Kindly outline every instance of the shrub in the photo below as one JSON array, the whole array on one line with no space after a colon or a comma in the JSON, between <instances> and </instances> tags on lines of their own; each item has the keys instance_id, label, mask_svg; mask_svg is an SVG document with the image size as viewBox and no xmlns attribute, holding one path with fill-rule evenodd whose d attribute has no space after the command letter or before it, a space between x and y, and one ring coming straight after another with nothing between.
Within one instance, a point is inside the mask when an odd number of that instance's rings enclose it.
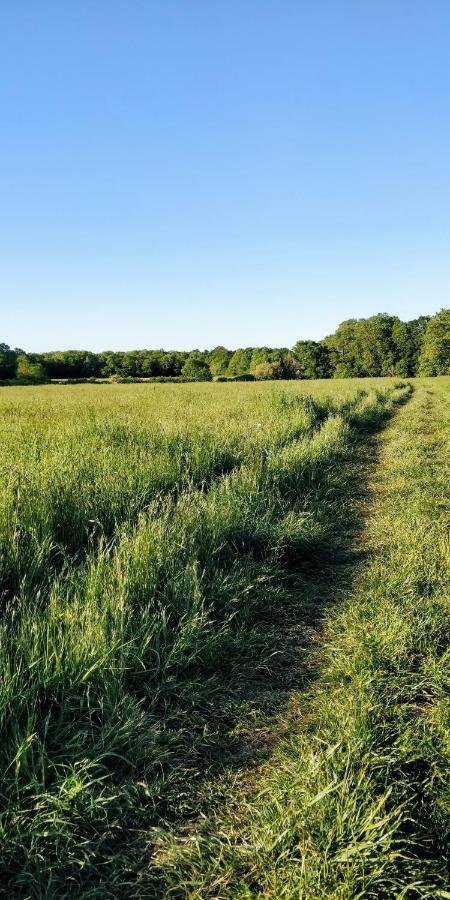
<instances>
[{"instance_id":1,"label":"shrub","mask_svg":"<svg viewBox=\"0 0 450 900\"><path fill-rule=\"evenodd\" d=\"M255 367L254 376L257 380L268 380L279 379L283 377L283 368L281 362L264 362Z\"/></svg>"}]
</instances>

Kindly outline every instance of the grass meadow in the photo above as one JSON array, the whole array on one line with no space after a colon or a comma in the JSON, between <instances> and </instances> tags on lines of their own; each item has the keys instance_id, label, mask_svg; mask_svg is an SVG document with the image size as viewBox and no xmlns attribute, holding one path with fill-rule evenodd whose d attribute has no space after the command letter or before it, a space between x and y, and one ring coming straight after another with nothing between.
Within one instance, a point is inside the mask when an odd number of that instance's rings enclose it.
<instances>
[{"instance_id":1,"label":"grass meadow","mask_svg":"<svg viewBox=\"0 0 450 900\"><path fill-rule=\"evenodd\" d=\"M24 898L245 898L450 897L447 862L450 802L448 527L448 447L450 378L403 381L388 379L269 383L45 386L0 389L0 717L0 896Z\"/></svg>"}]
</instances>

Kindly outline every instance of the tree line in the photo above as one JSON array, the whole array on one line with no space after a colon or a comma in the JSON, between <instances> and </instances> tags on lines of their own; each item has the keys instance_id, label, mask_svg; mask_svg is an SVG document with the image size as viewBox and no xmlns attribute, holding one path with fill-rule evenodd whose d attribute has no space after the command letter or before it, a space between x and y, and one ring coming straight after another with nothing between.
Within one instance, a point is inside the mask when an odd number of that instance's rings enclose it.
<instances>
[{"instance_id":1,"label":"tree line","mask_svg":"<svg viewBox=\"0 0 450 900\"><path fill-rule=\"evenodd\" d=\"M189 351L139 350L122 352L56 351L39 354L11 348L6 344L0 344L0 382L34 383L50 380L71 380L109 378L118 380L139 379L175 380L280 379L305 379L392 376L406 377L450 374L450 309L443 309L433 317L425 316L406 322L382 312L369 318L350 319L341 323L333 334L320 341L300 340L291 348L250 347L231 350L219 345L210 351Z\"/></svg>"}]
</instances>

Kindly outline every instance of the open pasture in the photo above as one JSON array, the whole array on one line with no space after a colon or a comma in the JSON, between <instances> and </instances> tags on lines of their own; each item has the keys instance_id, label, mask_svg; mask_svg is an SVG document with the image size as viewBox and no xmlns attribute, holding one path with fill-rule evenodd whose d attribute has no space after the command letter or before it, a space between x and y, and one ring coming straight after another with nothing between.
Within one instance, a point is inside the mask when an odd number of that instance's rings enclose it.
<instances>
[{"instance_id":1,"label":"open pasture","mask_svg":"<svg viewBox=\"0 0 450 900\"><path fill-rule=\"evenodd\" d=\"M2 843L0 890L5 896L62 897L246 896L256 872L261 896L290 896L282 861L251 853L265 844L256 824L243 860L230 819L216 823L217 809L233 802L233 785L260 780L255 767L268 764L274 747L299 728L291 703L300 704L312 674L306 665L311 629L318 629L351 588L370 492L368 485L378 464L378 433L400 414L408 425L410 404L432 400L433 416L444 414L446 379L399 382L392 378L279 384L95 385L6 388L0 392L0 595L2 599L0 682ZM311 850L312 868L295 884L296 897L308 877L307 897L330 896L319 889L328 865L319 825L316 834L302 837ZM381 865L372 844L368 863L357 857L345 898ZM279 786L268 772L275 805L270 812L273 835L294 825L276 819ZM198 856L184 853L185 830L191 835L199 829ZM438 865L433 868L434 887L443 884ZM319 734L324 722L311 716L312 729ZM266 815L254 801L255 823ZM374 790L370 808L382 810ZM340 835L339 853L352 841ZM398 452L411 453L411 436ZM198 815L209 823L204 836ZM348 639L349 660L356 649ZM383 869L379 884L389 883ZM341 740L330 727L330 740ZM309 771L302 756L301 772Z\"/></svg>"}]
</instances>

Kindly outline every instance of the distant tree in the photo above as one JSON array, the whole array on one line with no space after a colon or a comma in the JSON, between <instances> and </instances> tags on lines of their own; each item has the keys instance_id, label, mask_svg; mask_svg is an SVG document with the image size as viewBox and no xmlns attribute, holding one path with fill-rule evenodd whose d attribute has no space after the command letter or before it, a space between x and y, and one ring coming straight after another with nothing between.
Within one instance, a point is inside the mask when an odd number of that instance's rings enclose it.
<instances>
[{"instance_id":1,"label":"distant tree","mask_svg":"<svg viewBox=\"0 0 450 900\"><path fill-rule=\"evenodd\" d=\"M413 349L411 365L411 374L416 376L419 365L419 360L426 330L431 317L427 315L428 316L421 316L407 323L410 330L412 347Z\"/></svg>"},{"instance_id":2,"label":"distant tree","mask_svg":"<svg viewBox=\"0 0 450 900\"><path fill-rule=\"evenodd\" d=\"M339 325L335 333L325 338L322 344L328 348L331 369L336 377L374 377L398 374L406 374L413 364L412 333L397 318L381 313L366 319L347 320Z\"/></svg>"},{"instance_id":3,"label":"distant tree","mask_svg":"<svg viewBox=\"0 0 450 900\"><path fill-rule=\"evenodd\" d=\"M231 352L222 346L216 346L208 355L207 361L209 365L212 376L218 376L225 375L227 371L229 362L232 355Z\"/></svg>"},{"instance_id":4,"label":"distant tree","mask_svg":"<svg viewBox=\"0 0 450 900\"><path fill-rule=\"evenodd\" d=\"M16 373L17 357L17 353L9 347L6 343L0 343L0 380L14 379Z\"/></svg>"},{"instance_id":5,"label":"distant tree","mask_svg":"<svg viewBox=\"0 0 450 900\"><path fill-rule=\"evenodd\" d=\"M210 381L212 378L211 372L207 362L199 356L191 354L185 362L181 371L182 376L197 381Z\"/></svg>"},{"instance_id":6,"label":"distant tree","mask_svg":"<svg viewBox=\"0 0 450 900\"><path fill-rule=\"evenodd\" d=\"M405 377L411 377L416 374L418 366L418 360L420 353L426 328L430 317L423 316L408 322L404 322L395 317L392 329L392 339L395 350L395 362L394 366L395 374Z\"/></svg>"},{"instance_id":7,"label":"distant tree","mask_svg":"<svg viewBox=\"0 0 450 900\"><path fill-rule=\"evenodd\" d=\"M139 373L141 377L154 377L163 374L161 365L162 353L151 351L147 351L139 351Z\"/></svg>"},{"instance_id":8,"label":"distant tree","mask_svg":"<svg viewBox=\"0 0 450 900\"><path fill-rule=\"evenodd\" d=\"M166 376L175 377L180 376L183 366L189 355L188 353L176 351L160 353L159 363L162 375Z\"/></svg>"},{"instance_id":9,"label":"distant tree","mask_svg":"<svg viewBox=\"0 0 450 900\"><path fill-rule=\"evenodd\" d=\"M279 363L282 369L282 373L281 377L284 378L287 376L286 358L290 351L286 348L272 348L270 352L268 359L271 363Z\"/></svg>"},{"instance_id":10,"label":"distant tree","mask_svg":"<svg viewBox=\"0 0 450 900\"><path fill-rule=\"evenodd\" d=\"M54 379L98 377L101 374L103 363L100 356L89 351L67 350L69 351L56 351L34 356L44 367L47 372L49 377Z\"/></svg>"},{"instance_id":11,"label":"distant tree","mask_svg":"<svg viewBox=\"0 0 450 900\"><path fill-rule=\"evenodd\" d=\"M229 376L234 377L249 374L252 351L251 349L238 348L232 355L229 361L227 373Z\"/></svg>"},{"instance_id":12,"label":"distant tree","mask_svg":"<svg viewBox=\"0 0 450 900\"><path fill-rule=\"evenodd\" d=\"M271 356L272 352L271 348L265 347L254 347L251 351L249 366L249 371L251 374L255 374L257 368L262 364L268 363L272 361Z\"/></svg>"},{"instance_id":13,"label":"distant tree","mask_svg":"<svg viewBox=\"0 0 450 900\"><path fill-rule=\"evenodd\" d=\"M120 366L122 375L126 377L141 377L141 363L142 357L139 351L127 351L121 354Z\"/></svg>"},{"instance_id":14,"label":"distant tree","mask_svg":"<svg viewBox=\"0 0 450 900\"><path fill-rule=\"evenodd\" d=\"M394 369L396 374L402 377L408 377L413 375L415 370L414 359L414 347L412 331L410 327L410 323L403 322L396 317L392 329L392 340L395 350L395 364Z\"/></svg>"},{"instance_id":15,"label":"distant tree","mask_svg":"<svg viewBox=\"0 0 450 900\"><path fill-rule=\"evenodd\" d=\"M450 374L450 309L441 309L435 316L430 319L425 332L419 360L419 374L422 376L433 376Z\"/></svg>"},{"instance_id":16,"label":"distant tree","mask_svg":"<svg viewBox=\"0 0 450 900\"><path fill-rule=\"evenodd\" d=\"M362 374L358 358L357 337L357 319L349 319L340 324L333 335L326 337L322 343L329 350L330 356L330 361L334 377L340 378L353 377Z\"/></svg>"},{"instance_id":17,"label":"distant tree","mask_svg":"<svg viewBox=\"0 0 450 900\"><path fill-rule=\"evenodd\" d=\"M99 353L100 369L100 374L104 377L109 377L118 373L118 356L119 354L113 351L106 351L100 354Z\"/></svg>"},{"instance_id":18,"label":"distant tree","mask_svg":"<svg viewBox=\"0 0 450 900\"><path fill-rule=\"evenodd\" d=\"M46 374L42 365L38 362L33 362L24 355L20 355L17 360L17 364L16 377L18 382L29 384L43 383L46 379Z\"/></svg>"},{"instance_id":19,"label":"distant tree","mask_svg":"<svg viewBox=\"0 0 450 900\"><path fill-rule=\"evenodd\" d=\"M282 365L283 363L283 378L288 379L296 379L302 377L302 369L300 363L292 351L287 351L283 356Z\"/></svg>"},{"instance_id":20,"label":"distant tree","mask_svg":"<svg viewBox=\"0 0 450 900\"><path fill-rule=\"evenodd\" d=\"M307 379L326 378L330 377L331 373L330 351L326 345L310 340L300 340L295 345L293 349L293 353L298 365L298 377Z\"/></svg>"},{"instance_id":21,"label":"distant tree","mask_svg":"<svg viewBox=\"0 0 450 900\"><path fill-rule=\"evenodd\" d=\"M392 330L395 319L385 313L381 313L366 319L359 319L356 326L356 357L358 370L362 376L376 377L395 374L395 366L396 358L395 347L392 337Z\"/></svg>"}]
</instances>

